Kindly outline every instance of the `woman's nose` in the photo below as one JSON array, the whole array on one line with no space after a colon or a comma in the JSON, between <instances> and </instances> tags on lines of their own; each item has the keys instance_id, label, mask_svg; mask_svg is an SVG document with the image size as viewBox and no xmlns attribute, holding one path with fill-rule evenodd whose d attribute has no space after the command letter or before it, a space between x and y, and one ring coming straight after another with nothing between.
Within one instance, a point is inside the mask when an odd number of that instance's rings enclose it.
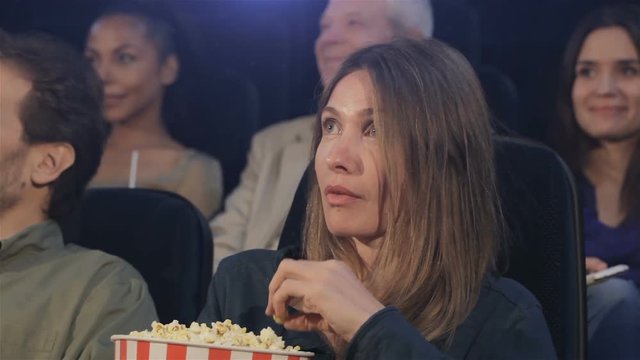
<instances>
[{"instance_id":1,"label":"woman's nose","mask_svg":"<svg viewBox=\"0 0 640 360\"><path fill-rule=\"evenodd\" d=\"M605 95L614 94L616 87L616 80L613 74L607 72L600 75L598 79L596 91L598 95Z\"/></svg>"},{"instance_id":2,"label":"woman's nose","mask_svg":"<svg viewBox=\"0 0 640 360\"><path fill-rule=\"evenodd\" d=\"M100 79L104 82L108 82L111 78L111 70L109 65L104 61L99 61L101 62L95 62L94 61L93 66L96 72Z\"/></svg>"},{"instance_id":3,"label":"woman's nose","mask_svg":"<svg viewBox=\"0 0 640 360\"><path fill-rule=\"evenodd\" d=\"M332 143L326 157L326 163L332 171L342 173L356 173L360 171L362 166L360 153L361 149L354 141L343 136L341 136Z\"/></svg>"}]
</instances>

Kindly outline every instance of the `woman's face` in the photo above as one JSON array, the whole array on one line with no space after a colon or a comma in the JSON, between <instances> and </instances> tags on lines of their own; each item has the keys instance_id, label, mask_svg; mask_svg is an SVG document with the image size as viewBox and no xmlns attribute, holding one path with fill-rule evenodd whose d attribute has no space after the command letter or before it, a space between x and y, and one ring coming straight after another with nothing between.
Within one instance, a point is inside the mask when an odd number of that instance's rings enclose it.
<instances>
[{"instance_id":1,"label":"woman's face","mask_svg":"<svg viewBox=\"0 0 640 360\"><path fill-rule=\"evenodd\" d=\"M100 19L91 27L86 45L85 54L103 82L105 95L103 107L103 114L110 123L124 122L143 114L154 106L161 106L164 88L174 82L177 75L177 61L173 55L161 61L157 45L148 35L146 24L141 20L133 16L125 15L111 15Z\"/></svg>"},{"instance_id":2,"label":"woman's face","mask_svg":"<svg viewBox=\"0 0 640 360\"><path fill-rule=\"evenodd\" d=\"M639 55L628 33L622 27L607 27L595 30L588 35L584 42L576 63L575 70L576 76L572 91L572 98L575 115L579 125L588 135L600 141L613 142L636 138L640 132L640 64Z\"/></svg>"},{"instance_id":3,"label":"woman's face","mask_svg":"<svg viewBox=\"0 0 640 360\"><path fill-rule=\"evenodd\" d=\"M315 161L315 169L321 193L324 215L329 231L336 236L351 237L364 241L374 240L384 235L385 227L381 219L385 181L382 156L374 125L375 114L373 109L374 91L370 77L366 71L360 70L346 76L335 87L321 116L322 137L316 152Z\"/></svg>"}]
</instances>

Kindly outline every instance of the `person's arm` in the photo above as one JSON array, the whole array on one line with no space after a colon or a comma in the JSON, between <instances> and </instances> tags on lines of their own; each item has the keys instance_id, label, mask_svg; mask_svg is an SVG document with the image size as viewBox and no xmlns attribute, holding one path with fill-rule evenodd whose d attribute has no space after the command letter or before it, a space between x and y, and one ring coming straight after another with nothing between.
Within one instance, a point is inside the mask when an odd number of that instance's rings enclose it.
<instances>
[{"instance_id":1,"label":"person's arm","mask_svg":"<svg viewBox=\"0 0 640 360\"><path fill-rule=\"evenodd\" d=\"M504 318L498 319L490 319L484 324L485 328L477 329L480 334L472 345L467 349L455 349L455 353L473 354L476 359L556 359L556 354L543 316L539 307L532 306L525 309L518 308L511 314L498 314ZM388 307L375 314L361 327L352 341L348 350L347 359L353 360L376 359L451 359L452 357L442 352L435 346L429 342L407 321L403 317L397 309Z\"/></svg>"},{"instance_id":2,"label":"person's arm","mask_svg":"<svg viewBox=\"0 0 640 360\"><path fill-rule=\"evenodd\" d=\"M420 332L402 317L398 311L392 308L385 308L365 287L346 264L338 260L316 261L283 259L280 263L269 285L269 295L265 313L289 330L300 331L321 331L329 343L337 345L336 339L340 338L350 343L347 359L379 359L400 358L405 359L446 358L445 354L426 340ZM498 291L491 297L481 298L471 314L480 321L461 324L466 329L457 334L452 347L446 349L446 353L458 357L464 357L471 353L476 359L519 359L538 358L555 359L555 352L545 320L538 304L527 291L507 282L503 285L506 292ZM298 311L292 313L290 307Z\"/></svg>"},{"instance_id":3,"label":"person's arm","mask_svg":"<svg viewBox=\"0 0 640 360\"><path fill-rule=\"evenodd\" d=\"M209 323L219 321L229 320L248 328L252 331L258 331L267 326L273 326L272 319L264 315L264 304L267 297L267 285L272 271L274 259L273 251L267 250L249 250L237 255L231 256L222 260L209 285L206 304L198 317L198 322Z\"/></svg>"},{"instance_id":4,"label":"person's arm","mask_svg":"<svg viewBox=\"0 0 640 360\"><path fill-rule=\"evenodd\" d=\"M397 309L392 307L386 307L375 314L359 329L349 346L346 359L356 360L367 359L451 359L443 353L435 346L429 342L407 321L403 317Z\"/></svg>"},{"instance_id":5,"label":"person's arm","mask_svg":"<svg viewBox=\"0 0 640 360\"><path fill-rule=\"evenodd\" d=\"M157 314L152 300L148 292L146 284L138 273L125 264L111 264L115 269L104 268L103 272L111 271L101 281L96 284L88 295L73 324L71 331L70 342L64 354L64 359L109 359L114 357L114 345L109 338L114 334L127 334L134 330L141 330L149 328L152 321L157 320Z\"/></svg>"},{"instance_id":6,"label":"person's arm","mask_svg":"<svg viewBox=\"0 0 640 360\"><path fill-rule=\"evenodd\" d=\"M208 323L219 321L223 321L220 300L223 293L223 281L221 278L221 272L216 272L213 277L209 285L208 289L206 302L197 319L198 323Z\"/></svg>"},{"instance_id":7,"label":"person's arm","mask_svg":"<svg viewBox=\"0 0 640 360\"><path fill-rule=\"evenodd\" d=\"M350 343L346 359L438 359L447 358L437 348L428 342L424 338L395 308L385 307L370 293L345 263L336 260L322 261L313 261L284 259L280 263L269 285L269 294L267 307L265 313L289 330L300 331L316 331L324 334L326 341L334 348L341 339ZM289 312L291 307L298 311L294 313Z\"/></svg>"},{"instance_id":8,"label":"person's arm","mask_svg":"<svg viewBox=\"0 0 640 360\"><path fill-rule=\"evenodd\" d=\"M249 223L250 214L259 177L259 173L265 150L262 148L259 136L254 136L247 161L247 165L242 173L240 183L226 199L224 210L210 222L213 238L214 251L213 264L214 273L223 258L227 257L243 250L246 238L246 229Z\"/></svg>"},{"instance_id":9,"label":"person's arm","mask_svg":"<svg viewBox=\"0 0 640 360\"><path fill-rule=\"evenodd\" d=\"M483 335L476 345L478 353L483 354L482 358L489 359L556 359L557 355L543 314L539 305L530 305L525 307L517 307L513 312L501 315L507 322L498 323L498 327L488 326L483 330Z\"/></svg>"}]
</instances>

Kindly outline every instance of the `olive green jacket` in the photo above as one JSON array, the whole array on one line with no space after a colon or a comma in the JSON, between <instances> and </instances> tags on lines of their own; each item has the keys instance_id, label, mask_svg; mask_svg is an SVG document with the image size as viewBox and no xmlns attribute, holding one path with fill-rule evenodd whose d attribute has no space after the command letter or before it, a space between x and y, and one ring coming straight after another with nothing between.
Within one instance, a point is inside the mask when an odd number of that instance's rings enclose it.
<instances>
[{"instance_id":1,"label":"olive green jacket","mask_svg":"<svg viewBox=\"0 0 640 360\"><path fill-rule=\"evenodd\" d=\"M90 250L71 244L64 244L59 227L51 220L30 227L12 237L0 240L0 359L113 359L114 348L109 336L147 328L157 317L154 305L143 279L130 265L121 259L98 251Z\"/></svg>"}]
</instances>

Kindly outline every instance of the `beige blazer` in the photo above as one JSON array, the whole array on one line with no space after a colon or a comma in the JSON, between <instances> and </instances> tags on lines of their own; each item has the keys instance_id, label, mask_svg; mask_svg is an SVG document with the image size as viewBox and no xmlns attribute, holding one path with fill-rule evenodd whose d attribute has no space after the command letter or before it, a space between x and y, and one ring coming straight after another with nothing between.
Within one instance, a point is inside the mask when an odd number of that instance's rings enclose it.
<instances>
[{"instance_id":1,"label":"beige blazer","mask_svg":"<svg viewBox=\"0 0 640 360\"><path fill-rule=\"evenodd\" d=\"M239 184L226 199L224 212L215 217L210 223L213 235L214 249L214 272L222 258L249 249L276 249L287 216L299 183L311 159L311 145L315 115L309 115L267 127L253 137L247 165L243 171Z\"/></svg>"}]
</instances>

